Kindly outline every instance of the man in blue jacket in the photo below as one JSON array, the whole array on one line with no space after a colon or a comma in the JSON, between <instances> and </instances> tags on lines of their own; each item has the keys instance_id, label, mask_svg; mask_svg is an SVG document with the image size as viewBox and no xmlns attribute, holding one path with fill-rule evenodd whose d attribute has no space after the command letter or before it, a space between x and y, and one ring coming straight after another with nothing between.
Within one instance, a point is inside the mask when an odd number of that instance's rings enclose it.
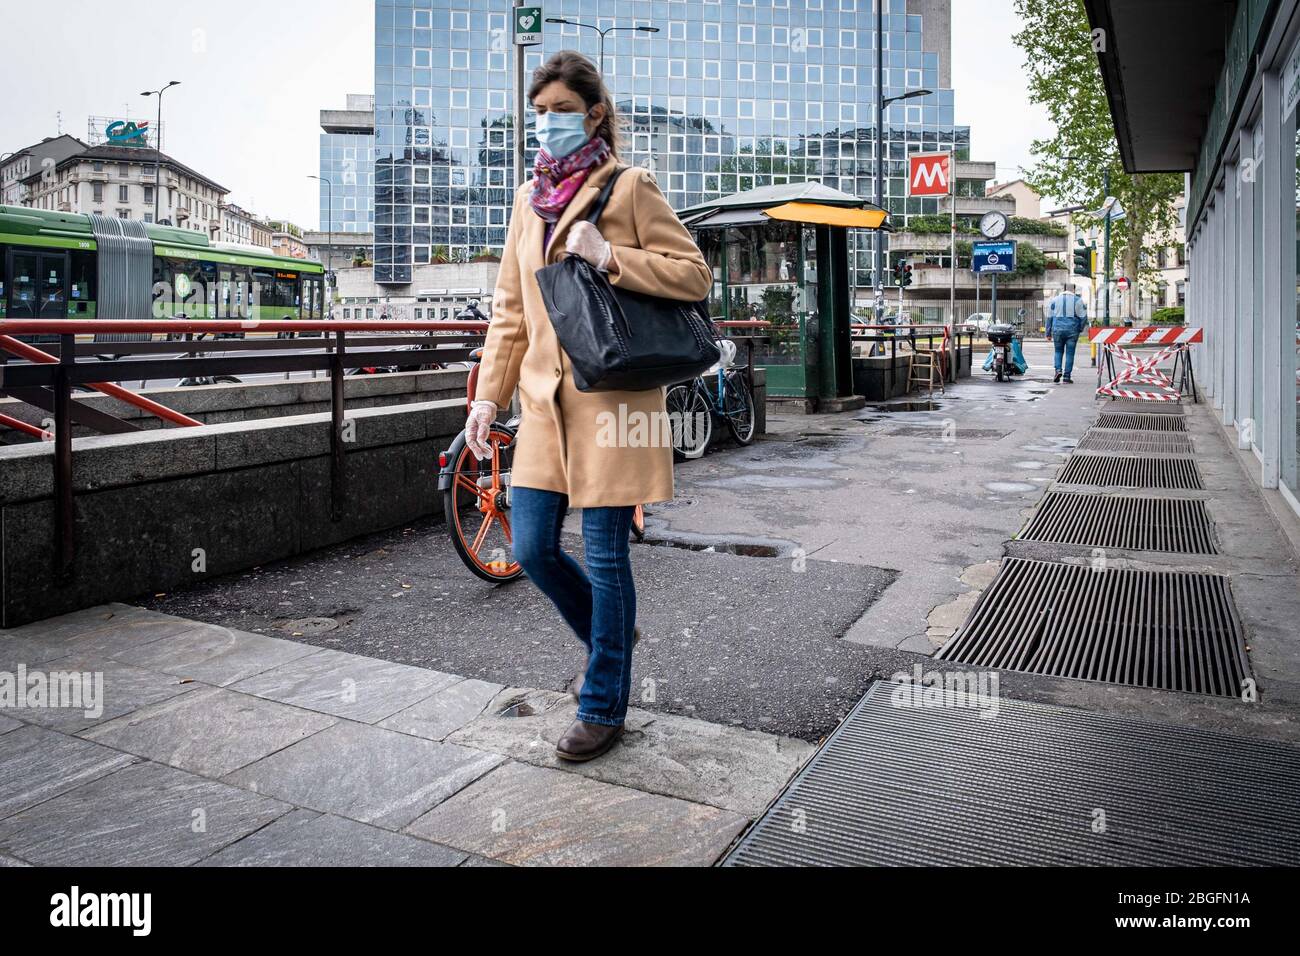
<instances>
[{"instance_id":1,"label":"man in blue jacket","mask_svg":"<svg viewBox=\"0 0 1300 956\"><path fill-rule=\"evenodd\" d=\"M1064 291L1049 302L1047 311L1046 334L1053 342L1055 350L1054 368L1055 372L1054 381L1072 385L1072 374L1079 337L1088 326L1087 306L1083 299L1072 291Z\"/></svg>"}]
</instances>

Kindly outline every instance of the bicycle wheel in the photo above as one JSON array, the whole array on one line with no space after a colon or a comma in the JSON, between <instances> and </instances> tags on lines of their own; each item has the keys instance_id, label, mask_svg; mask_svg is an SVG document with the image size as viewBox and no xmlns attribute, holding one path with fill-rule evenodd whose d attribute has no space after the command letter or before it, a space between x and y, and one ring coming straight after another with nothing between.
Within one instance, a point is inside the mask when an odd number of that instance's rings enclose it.
<instances>
[{"instance_id":1,"label":"bicycle wheel","mask_svg":"<svg viewBox=\"0 0 1300 956\"><path fill-rule=\"evenodd\" d=\"M637 505L635 508L631 525L631 534L635 541L639 543L644 541L645 537L645 513L643 505Z\"/></svg>"},{"instance_id":2,"label":"bicycle wheel","mask_svg":"<svg viewBox=\"0 0 1300 956\"><path fill-rule=\"evenodd\" d=\"M451 485L444 493L444 511L454 548L467 567L481 579L495 583L509 582L522 575L522 568L513 558L513 538L509 521L508 482L512 463L514 434L495 424L490 432L489 445L493 453L487 462L479 462L468 448L463 446L455 463Z\"/></svg>"},{"instance_id":3,"label":"bicycle wheel","mask_svg":"<svg viewBox=\"0 0 1300 956\"><path fill-rule=\"evenodd\" d=\"M712 414L708 399L698 387L693 383L672 386L667 392L666 405L671 424L674 453L679 460L697 459L703 455L712 437Z\"/></svg>"},{"instance_id":4,"label":"bicycle wheel","mask_svg":"<svg viewBox=\"0 0 1300 956\"><path fill-rule=\"evenodd\" d=\"M723 389L723 405L722 414L735 440L741 445L749 445L753 440L756 427L756 409L752 393L748 388L743 374L738 369L726 373Z\"/></svg>"}]
</instances>

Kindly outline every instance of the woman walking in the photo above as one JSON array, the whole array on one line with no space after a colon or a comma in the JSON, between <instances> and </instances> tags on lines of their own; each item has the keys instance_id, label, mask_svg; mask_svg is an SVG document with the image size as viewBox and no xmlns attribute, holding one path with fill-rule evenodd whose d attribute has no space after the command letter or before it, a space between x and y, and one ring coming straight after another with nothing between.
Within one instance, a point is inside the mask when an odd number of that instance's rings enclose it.
<instances>
[{"instance_id":1,"label":"woman walking","mask_svg":"<svg viewBox=\"0 0 1300 956\"><path fill-rule=\"evenodd\" d=\"M592 61L566 50L556 54L534 73L529 96L537 115L538 154L533 179L518 190L501 264L476 396L466 427L468 447L485 459L490 425L519 388L522 418L513 458L511 504L514 556L581 641L589 654L585 670L571 689L578 700L577 718L556 744L559 758L581 762L603 755L620 737L631 690L632 651L636 641L636 600L629 553L630 525L635 505L673 498L672 449L660 441L665 413L664 390L580 392L574 384L571 365L552 328L535 272L571 254L581 256L622 289L686 302L704 299L711 287L713 274L647 171L634 168L619 176L597 226L584 220L604 186L619 168L617 122L613 101ZM581 508L586 570L560 548L561 526L568 507ZM610 440L609 422L651 422L653 427L632 429Z\"/></svg>"}]
</instances>

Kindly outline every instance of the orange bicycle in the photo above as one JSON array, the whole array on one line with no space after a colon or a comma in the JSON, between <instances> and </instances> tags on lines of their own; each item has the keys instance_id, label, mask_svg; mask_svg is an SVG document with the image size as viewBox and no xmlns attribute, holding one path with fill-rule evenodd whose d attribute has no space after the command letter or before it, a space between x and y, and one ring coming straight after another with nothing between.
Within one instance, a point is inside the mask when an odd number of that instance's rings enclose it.
<instances>
[{"instance_id":1,"label":"orange bicycle","mask_svg":"<svg viewBox=\"0 0 1300 956\"><path fill-rule=\"evenodd\" d=\"M514 417L507 422L492 424L488 440L491 457L481 463L469 449L462 430L449 449L439 455L440 474L438 486L443 495L444 513L454 548L463 562L478 578L495 583L510 582L522 574L522 567L513 559L513 540L509 517L511 469L519 419ZM473 402L483 349L470 353L471 366L467 386L466 412ZM632 534L639 543L645 536L645 515L643 506L637 505L633 518Z\"/></svg>"}]
</instances>

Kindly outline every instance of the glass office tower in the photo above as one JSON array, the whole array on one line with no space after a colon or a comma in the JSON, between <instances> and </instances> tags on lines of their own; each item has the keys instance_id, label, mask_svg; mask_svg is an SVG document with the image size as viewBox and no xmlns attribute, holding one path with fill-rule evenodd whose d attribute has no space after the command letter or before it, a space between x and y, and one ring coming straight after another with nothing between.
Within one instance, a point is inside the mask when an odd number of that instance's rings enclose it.
<instances>
[{"instance_id":1,"label":"glass office tower","mask_svg":"<svg viewBox=\"0 0 1300 956\"><path fill-rule=\"evenodd\" d=\"M375 98L368 94L348 94L344 110L321 110L319 209L321 230L337 233L370 233L374 226L374 161L375 147L374 120Z\"/></svg>"},{"instance_id":2,"label":"glass office tower","mask_svg":"<svg viewBox=\"0 0 1300 956\"><path fill-rule=\"evenodd\" d=\"M868 199L875 198L875 13L872 0L549 0L543 14L605 27L657 26L659 33L613 32L604 41L604 71L624 120L625 160L651 169L675 209L763 185L812 179ZM376 0L376 58L375 279L379 283L409 284L414 263L463 259L504 244L512 195L512 43L509 0ZM885 96L923 87L935 93L892 106L886 119L886 199L895 215L938 212L936 199L906 200L906 155L916 151L953 150L966 157L970 130L955 126L952 91L939 85L947 75L949 0L882 0L885 4ZM597 30L546 23L545 45L528 48L525 65L530 72L551 53L567 47L598 58ZM856 254L857 286L871 285L871 251L867 237ZM927 32L923 16L908 9L932 11L944 28ZM531 164L537 143L529 133L527 162Z\"/></svg>"}]
</instances>

